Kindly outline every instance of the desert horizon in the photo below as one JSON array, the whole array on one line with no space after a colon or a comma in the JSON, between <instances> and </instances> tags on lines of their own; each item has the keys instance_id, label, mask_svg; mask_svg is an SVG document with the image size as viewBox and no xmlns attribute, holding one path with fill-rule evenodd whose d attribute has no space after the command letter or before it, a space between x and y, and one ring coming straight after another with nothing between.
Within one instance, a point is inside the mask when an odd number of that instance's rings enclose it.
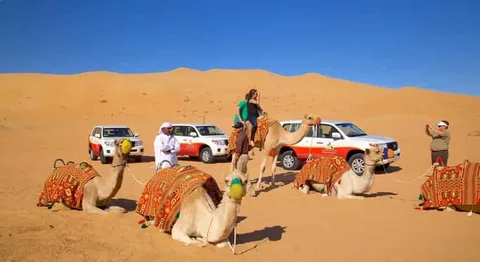
<instances>
[{"instance_id":1,"label":"desert horizon","mask_svg":"<svg viewBox=\"0 0 480 262\"><path fill-rule=\"evenodd\" d=\"M0 74L0 126L1 142L6 148L1 152L0 219L0 256L7 261L34 260L56 260L175 261L291 261L295 259L307 261L327 260L332 261L477 261L480 253L477 248L480 238L474 231L480 226L479 214L468 217L465 212L418 211L414 209L424 179L415 180L430 168L429 138L424 133L425 124L433 125L441 119L449 120L451 135L449 165L461 164L466 158L471 162L480 162L480 97L429 90L418 87L387 88L309 73L297 76L283 76L263 70L244 70L214 69L203 71L181 67L170 71L141 74L124 74L100 71L66 75L27 73ZM94 125L126 125L139 134L145 145L144 162L128 164L138 180L146 182L153 176L153 141L163 121L214 124L230 135L237 103L253 85L262 93L261 104L270 117L279 120L300 119L306 114L317 115L323 119L352 121L368 134L390 137L397 141L402 151L401 158L392 164L389 173L377 172L370 197L363 200L340 200L315 193L304 195L291 187L297 171L287 171L278 165L275 177L285 185L243 199L239 214L237 249L238 255L234 256L228 248L185 246L151 226L143 230L137 222L141 218L134 210L144 186L137 183L126 171L121 188L113 201L128 208L126 214L91 215L78 211L53 212L36 206L40 192L55 159L89 162L100 174L109 173L110 166L88 159L88 136ZM224 186L223 177L228 171L229 163L220 161L211 165L181 157L180 164L194 166L214 176L220 187ZM255 151L255 158L248 163L250 179L257 179L263 152ZM270 179L270 158L263 179Z\"/></svg>"}]
</instances>

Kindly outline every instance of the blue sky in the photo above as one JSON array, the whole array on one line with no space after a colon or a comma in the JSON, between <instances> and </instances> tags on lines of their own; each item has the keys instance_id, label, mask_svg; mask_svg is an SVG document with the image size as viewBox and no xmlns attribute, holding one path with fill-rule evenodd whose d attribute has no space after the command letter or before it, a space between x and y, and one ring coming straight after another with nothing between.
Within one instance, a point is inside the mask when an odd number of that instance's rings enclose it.
<instances>
[{"instance_id":1,"label":"blue sky","mask_svg":"<svg viewBox=\"0 0 480 262\"><path fill-rule=\"evenodd\" d=\"M72 0L0 0L0 73L25 72L68 74L90 71L111 71L125 73L159 72L184 67L206 70L213 68L262 69L285 75L295 75L314 72L333 77L388 87L416 86L436 90L480 96L480 10L480 1L470 0L339 0L335 1L229 0L182 1Z\"/></svg>"}]
</instances>

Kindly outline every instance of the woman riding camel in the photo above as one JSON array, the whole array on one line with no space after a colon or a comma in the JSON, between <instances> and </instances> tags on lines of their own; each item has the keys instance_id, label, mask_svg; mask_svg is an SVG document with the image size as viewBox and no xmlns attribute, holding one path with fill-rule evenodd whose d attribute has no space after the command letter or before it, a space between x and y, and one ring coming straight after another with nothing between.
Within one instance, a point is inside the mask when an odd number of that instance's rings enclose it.
<instances>
[{"instance_id":1,"label":"woman riding camel","mask_svg":"<svg viewBox=\"0 0 480 262\"><path fill-rule=\"evenodd\" d=\"M257 126L257 117L260 116L261 111L260 104L260 93L255 89L251 89L247 95L247 99L248 105L247 103L248 113L248 121L251 123L252 127L250 137L250 142L251 146L254 146L255 132L256 134Z\"/></svg>"}]
</instances>

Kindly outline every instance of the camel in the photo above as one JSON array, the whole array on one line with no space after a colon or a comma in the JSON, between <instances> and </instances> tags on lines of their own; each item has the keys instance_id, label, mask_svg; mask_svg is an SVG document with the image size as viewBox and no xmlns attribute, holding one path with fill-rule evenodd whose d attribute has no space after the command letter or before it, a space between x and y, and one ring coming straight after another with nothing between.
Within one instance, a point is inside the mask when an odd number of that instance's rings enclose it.
<instances>
[{"instance_id":1,"label":"camel","mask_svg":"<svg viewBox=\"0 0 480 262\"><path fill-rule=\"evenodd\" d=\"M329 192L330 196L335 196L339 199L363 199L365 196L359 196L354 194L363 194L369 192L373 185L375 180L374 172L377 163L383 159L383 154L381 149L377 147L371 147L366 149L365 150L364 160L365 162L365 168L363 174L360 176L354 173L354 171L349 167L346 172L340 175L339 179L335 181L332 187L333 190L328 190L324 184L309 180L305 184L300 186L300 191L306 194L310 193L310 186L317 192ZM325 196L329 194L324 194Z\"/></svg>"},{"instance_id":2,"label":"camel","mask_svg":"<svg viewBox=\"0 0 480 262\"><path fill-rule=\"evenodd\" d=\"M247 180L243 173L238 170L233 170L225 179L226 187L221 201L216 208L211 198L203 187L199 187L187 196L182 204L180 211L180 216L173 226L171 234L172 239L182 242L186 245L195 244L199 246L206 246L208 242L214 244L220 248L225 247L228 243L228 237L236 224L237 216L242 199L246 194L246 186ZM242 186L241 188L233 189L234 184Z\"/></svg>"},{"instance_id":3,"label":"camel","mask_svg":"<svg viewBox=\"0 0 480 262\"><path fill-rule=\"evenodd\" d=\"M45 188L40 197L39 206L46 206L50 209L54 207L58 210L61 209L81 209L87 213L105 214L110 212L121 213L126 213L125 209L121 207L111 205L110 201L118 192L122 185L124 170L127 164L127 160L132 146L129 140L124 139L115 141L115 151L111 165L112 169L110 175L104 176L99 175L88 163L83 162L76 165L72 162L67 163L67 165L60 167L54 169L61 170L56 173L59 177L67 179L64 174L68 175L74 172L78 175L80 173L82 177L76 177L79 186L83 186L83 193L81 188L76 188L74 192L65 192L69 189L59 190L55 192L47 192L47 184L52 182L51 178L55 177L53 172L45 184ZM68 205L65 200L69 194L80 199L69 200L77 205ZM61 195L62 198L52 199L53 195ZM62 173L62 168L66 168L64 172ZM68 179L73 179L75 177L71 176ZM59 184L58 179L54 184ZM86 172L79 171L80 168Z\"/></svg>"},{"instance_id":4,"label":"camel","mask_svg":"<svg viewBox=\"0 0 480 262\"><path fill-rule=\"evenodd\" d=\"M268 158L271 151L274 150L273 156L272 169L272 178L270 186L275 185L275 173L277 162L278 157L280 150L283 145L293 145L301 141L308 133L313 125L320 125L321 119L308 114L305 114L300 126L295 132L291 132L287 131L282 127L278 121L276 121L271 125L269 127L268 132L265 139L263 148L264 152L263 158L261 163L260 172L258 179L256 188L259 189Z\"/></svg>"}]
</instances>

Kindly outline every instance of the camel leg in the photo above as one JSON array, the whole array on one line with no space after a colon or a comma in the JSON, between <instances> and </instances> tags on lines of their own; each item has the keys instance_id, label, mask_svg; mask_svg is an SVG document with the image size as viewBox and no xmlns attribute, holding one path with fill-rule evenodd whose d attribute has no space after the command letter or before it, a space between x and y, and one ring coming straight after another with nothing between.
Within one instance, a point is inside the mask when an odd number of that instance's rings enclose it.
<instances>
[{"instance_id":1,"label":"camel leg","mask_svg":"<svg viewBox=\"0 0 480 262\"><path fill-rule=\"evenodd\" d=\"M108 209L105 209L109 212L116 213L125 213L127 212L126 209L123 208L119 206L109 206Z\"/></svg>"},{"instance_id":2,"label":"camel leg","mask_svg":"<svg viewBox=\"0 0 480 262\"><path fill-rule=\"evenodd\" d=\"M257 185L257 189L260 189L260 186L263 174L265 170L267 161L269 156L269 150L266 150L264 153L264 157L263 157L260 169L260 174L258 178Z\"/></svg>"},{"instance_id":3,"label":"camel leg","mask_svg":"<svg viewBox=\"0 0 480 262\"><path fill-rule=\"evenodd\" d=\"M272 177L271 186L275 187L275 174L277 163L278 156L279 154L280 148L275 149L275 150L272 162L272 171L271 175Z\"/></svg>"},{"instance_id":4,"label":"camel leg","mask_svg":"<svg viewBox=\"0 0 480 262\"><path fill-rule=\"evenodd\" d=\"M337 197L339 199L343 199L341 200L348 199L357 199L362 200L366 197L362 196L358 196L351 194L353 195L338 194Z\"/></svg>"},{"instance_id":5,"label":"camel leg","mask_svg":"<svg viewBox=\"0 0 480 262\"><path fill-rule=\"evenodd\" d=\"M104 210L103 210L99 208L94 205L92 205L89 203L85 201L83 201L82 204L82 208L86 213L93 214L106 214L109 212Z\"/></svg>"},{"instance_id":6,"label":"camel leg","mask_svg":"<svg viewBox=\"0 0 480 262\"><path fill-rule=\"evenodd\" d=\"M309 194L310 189L308 185L306 184L304 184L301 188L300 186L300 191L305 194Z\"/></svg>"},{"instance_id":7,"label":"camel leg","mask_svg":"<svg viewBox=\"0 0 480 262\"><path fill-rule=\"evenodd\" d=\"M230 171L233 172L235 169L236 164L238 156L237 153L233 152L235 153L232 153L232 158L230 167Z\"/></svg>"},{"instance_id":8,"label":"camel leg","mask_svg":"<svg viewBox=\"0 0 480 262\"><path fill-rule=\"evenodd\" d=\"M197 245L201 243L198 240L187 235L187 233L181 230L182 226L181 227L182 223L179 221L177 221L174 225L171 232L172 239L182 242L185 245L197 244Z\"/></svg>"},{"instance_id":9,"label":"camel leg","mask_svg":"<svg viewBox=\"0 0 480 262\"><path fill-rule=\"evenodd\" d=\"M98 196L96 192L96 185L91 182L93 181L88 181L84 188L84 195L82 201L82 208L86 213L95 214L107 214L108 212L97 207L96 205L96 201L98 198Z\"/></svg>"},{"instance_id":10,"label":"camel leg","mask_svg":"<svg viewBox=\"0 0 480 262\"><path fill-rule=\"evenodd\" d=\"M222 248L226 246L227 244L228 246L228 240L223 240L225 241L222 241L216 244L215 246L218 248Z\"/></svg>"}]
</instances>

